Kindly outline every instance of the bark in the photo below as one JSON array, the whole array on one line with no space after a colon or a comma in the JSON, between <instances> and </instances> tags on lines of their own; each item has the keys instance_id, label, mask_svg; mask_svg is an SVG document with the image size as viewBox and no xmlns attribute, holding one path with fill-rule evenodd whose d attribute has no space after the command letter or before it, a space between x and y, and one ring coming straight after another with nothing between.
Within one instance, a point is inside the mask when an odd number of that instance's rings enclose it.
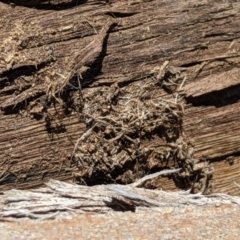
<instances>
[{"instance_id":1,"label":"bark","mask_svg":"<svg viewBox=\"0 0 240 240\"><path fill-rule=\"evenodd\" d=\"M15 220L18 218L37 219L43 220L64 218L82 214L87 212L92 214L101 213L118 212L116 211L129 212L127 211L136 212L142 210L161 208L184 208L186 205L194 207L204 207L225 205L226 206L235 204L239 206L240 200L238 196L231 196L224 194L202 195L198 194L197 196L184 191L178 192L168 192L156 190L149 190L132 186L114 184L89 187L87 186L80 186L54 180L48 182L46 187L33 190L10 190L5 192L1 199L0 204L1 208L0 212L2 221Z\"/></svg>"},{"instance_id":2,"label":"bark","mask_svg":"<svg viewBox=\"0 0 240 240\"><path fill-rule=\"evenodd\" d=\"M50 181L45 188L23 191L25 190L15 190L5 191L0 200L1 228L1 235L3 239L11 239L15 236L21 236L25 239L34 239L39 238L54 239L65 238L65 236L71 239L109 239L109 236L114 239L134 238L141 239L167 239L176 237L180 239L193 239L197 237L205 239L221 239L222 237L232 239L238 239L239 231L239 205L240 201L239 197L222 194L217 194L205 196L199 194L195 195L184 192L167 192L156 190L150 190L115 184L89 187L76 185L58 181ZM228 226L228 231L224 228L221 226ZM126 228L126 221L128 224Z\"/></svg>"},{"instance_id":3,"label":"bark","mask_svg":"<svg viewBox=\"0 0 240 240\"><path fill-rule=\"evenodd\" d=\"M27 188L36 186L50 178L62 180L73 179L90 184L113 182L126 183L134 182L143 175L165 168L182 168L182 172L169 179L160 177L147 183L144 187L155 187L171 190L178 188L191 188L192 192L208 192L221 191L233 194L239 194L239 190L232 182L238 178L239 139L238 134L239 128L237 123L239 112L238 74L239 56L239 8L237 3L216 3L209 1L167 1L160 1L67 1L31 1L27 3L23 1L14 1L10 6L7 1L1 1L0 67L1 133L0 139L1 163L1 189L16 187Z\"/></svg>"}]
</instances>

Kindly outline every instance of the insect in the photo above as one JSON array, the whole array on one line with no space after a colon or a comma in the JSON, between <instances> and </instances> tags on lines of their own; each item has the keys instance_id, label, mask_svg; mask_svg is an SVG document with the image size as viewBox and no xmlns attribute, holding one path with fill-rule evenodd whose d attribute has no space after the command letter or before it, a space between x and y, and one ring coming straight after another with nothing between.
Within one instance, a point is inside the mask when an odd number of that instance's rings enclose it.
<instances>
[{"instance_id":1,"label":"insect","mask_svg":"<svg viewBox=\"0 0 240 240\"><path fill-rule=\"evenodd\" d=\"M49 117L53 120L58 120L63 119L66 115L64 110L59 111L61 112L57 112L52 116Z\"/></svg>"}]
</instances>

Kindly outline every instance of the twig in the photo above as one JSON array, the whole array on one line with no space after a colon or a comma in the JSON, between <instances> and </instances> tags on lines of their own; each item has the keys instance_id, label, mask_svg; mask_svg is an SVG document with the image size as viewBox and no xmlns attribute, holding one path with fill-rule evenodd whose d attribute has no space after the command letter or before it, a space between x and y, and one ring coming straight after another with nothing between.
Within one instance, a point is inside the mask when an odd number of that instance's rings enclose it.
<instances>
[{"instance_id":1,"label":"twig","mask_svg":"<svg viewBox=\"0 0 240 240\"><path fill-rule=\"evenodd\" d=\"M122 136L126 133L124 132L121 133L117 136L116 137L106 141L110 142L109 143L115 142L116 141L121 138L122 138Z\"/></svg>"},{"instance_id":2,"label":"twig","mask_svg":"<svg viewBox=\"0 0 240 240\"><path fill-rule=\"evenodd\" d=\"M178 172L182 169L180 168L176 169L172 169L168 170L169 169L165 170L155 173L151 174L144 177L129 185L135 187L136 187L142 184L148 180L155 178L161 175L170 174Z\"/></svg>"},{"instance_id":3,"label":"twig","mask_svg":"<svg viewBox=\"0 0 240 240\"><path fill-rule=\"evenodd\" d=\"M193 79L194 81L200 73L207 64L209 64L209 61L205 61L201 63L199 68L195 71L195 75Z\"/></svg>"},{"instance_id":4,"label":"twig","mask_svg":"<svg viewBox=\"0 0 240 240\"><path fill-rule=\"evenodd\" d=\"M86 137L90 135L93 129L97 124L96 122L93 126L84 133L82 135L77 141L75 144L73 152L71 158L71 162L72 160L72 159L75 153L76 149L78 146L79 142L85 140Z\"/></svg>"},{"instance_id":5,"label":"twig","mask_svg":"<svg viewBox=\"0 0 240 240\"><path fill-rule=\"evenodd\" d=\"M240 188L240 185L234 181L234 184L238 187Z\"/></svg>"},{"instance_id":6,"label":"twig","mask_svg":"<svg viewBox=\"0 0 240 240\"><path fill-rule=\"evenodd\" d=\"M184 86L186 79L186 74L185 76L180 86L179 85L179 90L182 89L183 85Z\"/></svg>"}]
</instances>

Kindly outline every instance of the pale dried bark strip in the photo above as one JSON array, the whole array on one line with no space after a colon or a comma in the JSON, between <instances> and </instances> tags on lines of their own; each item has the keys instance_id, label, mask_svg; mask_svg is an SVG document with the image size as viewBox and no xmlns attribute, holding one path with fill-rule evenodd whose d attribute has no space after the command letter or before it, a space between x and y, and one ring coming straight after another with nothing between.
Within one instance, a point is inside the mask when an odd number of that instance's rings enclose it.
<instances>
[{"instance_id":1,"label":"pale dried bark strip","mask_svg":"<svg viewBox=\"0 0 240 240\"><path fill-rule=\"evenodd\" d=\"M105 213L117 210L126 211L136 211L137 209L161 207L183 207L187 205L205 207L210 206L234 204L240 205L240 198L226 195L224 194L217 194L206 196L200 194L194 195L187 192L167 192L155 190L149 190L121 185L105 185L91 187L75 185L54 180L52 180L47 183L47 187L30 191L28 190L14 190L6 191L2 196L0 202L0 212L1 220L8 219L27 218L45 220L49 219L62 218L76 214L87 212L94 213Z\"/></svg>"}]
</instances>

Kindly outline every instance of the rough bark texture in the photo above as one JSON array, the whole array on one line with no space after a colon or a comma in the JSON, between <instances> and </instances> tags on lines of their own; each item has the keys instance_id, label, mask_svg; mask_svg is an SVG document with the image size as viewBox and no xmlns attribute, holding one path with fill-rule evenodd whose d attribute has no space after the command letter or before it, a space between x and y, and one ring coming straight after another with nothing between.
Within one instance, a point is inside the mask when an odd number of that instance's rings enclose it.
<instances>
[{"instance_id":1,"label":"rough bark texture","mask_svg":"<svg viewBox=\"0 0 240 240\"><path fill-rule=\"evenodd\" d=\"M224 194L217 194L204 196L199 194L195 195L184 192L168 192L156 190L148 190L131 186L113 184L89 187L76 185L57 181L50 181L45 188L28 191L20 190L11 190L5 192L0 201L0 211L1 219L0 226L2 239L14 239L18 236L22 239L57 239L62 238L77 239L81 238L86 239L161 239L235 239L239 239L239 210L240 198L235 196L228 196ZM221 226L227 226L227 228Z\"/></svg>"},{"instance_id":2,"label":"rough bark texture","mask_svg":"<svg viewBox=\"0 0 240 240\"><path fill-rule=\"evenodd\" d=\"M60 219L72 216L73 214L88 213L106 213L120 211L125 212L129 211L136 212L142 209L163 207L174 207L183 208L187 205L206 207L210 206L231 205L235 204L240 206L240 198L237 196L231 196L223 194L201 195L189 194L189 191L175 192L168 192L156 190L149 190L135 187L132 185L119 185L115 184L95 186L91 187L71 184L53 180L52 180L47 183L47 187L29 191L30 190L10 190L5 192L2 197L0 203L0 211L1 219L6 221L11 220L16 220L17 218L26 219L37 219L43 220L60 218Z\"/></svg>"},{"instance_id":3,"label":"rough bark texture","mask_svg":"<svg viewBox=\"0 0 240 240\"><path fill-rule=\"evenodd\" d=\"M239 81L238 70L240 55L239 7L237 3L218 3L210 1L44 1L32 1L28 2L15 0L13 5L6 1L1 1L0 68L1 133L0 137L1 165L1 189L17 187L28 188L36 186L50 178L63 180L73 178L83 183L91 184L111 182L130 183L147 174L164 168L182 168L181 172L174 175L169 179L160 177L147 183L145 187L155 187L171 190L179 188L190 189L194 192L210 193L215 191L238 195L240 191L234 184L239 175L239 123Z\"/></svg>"}]
</instances>

